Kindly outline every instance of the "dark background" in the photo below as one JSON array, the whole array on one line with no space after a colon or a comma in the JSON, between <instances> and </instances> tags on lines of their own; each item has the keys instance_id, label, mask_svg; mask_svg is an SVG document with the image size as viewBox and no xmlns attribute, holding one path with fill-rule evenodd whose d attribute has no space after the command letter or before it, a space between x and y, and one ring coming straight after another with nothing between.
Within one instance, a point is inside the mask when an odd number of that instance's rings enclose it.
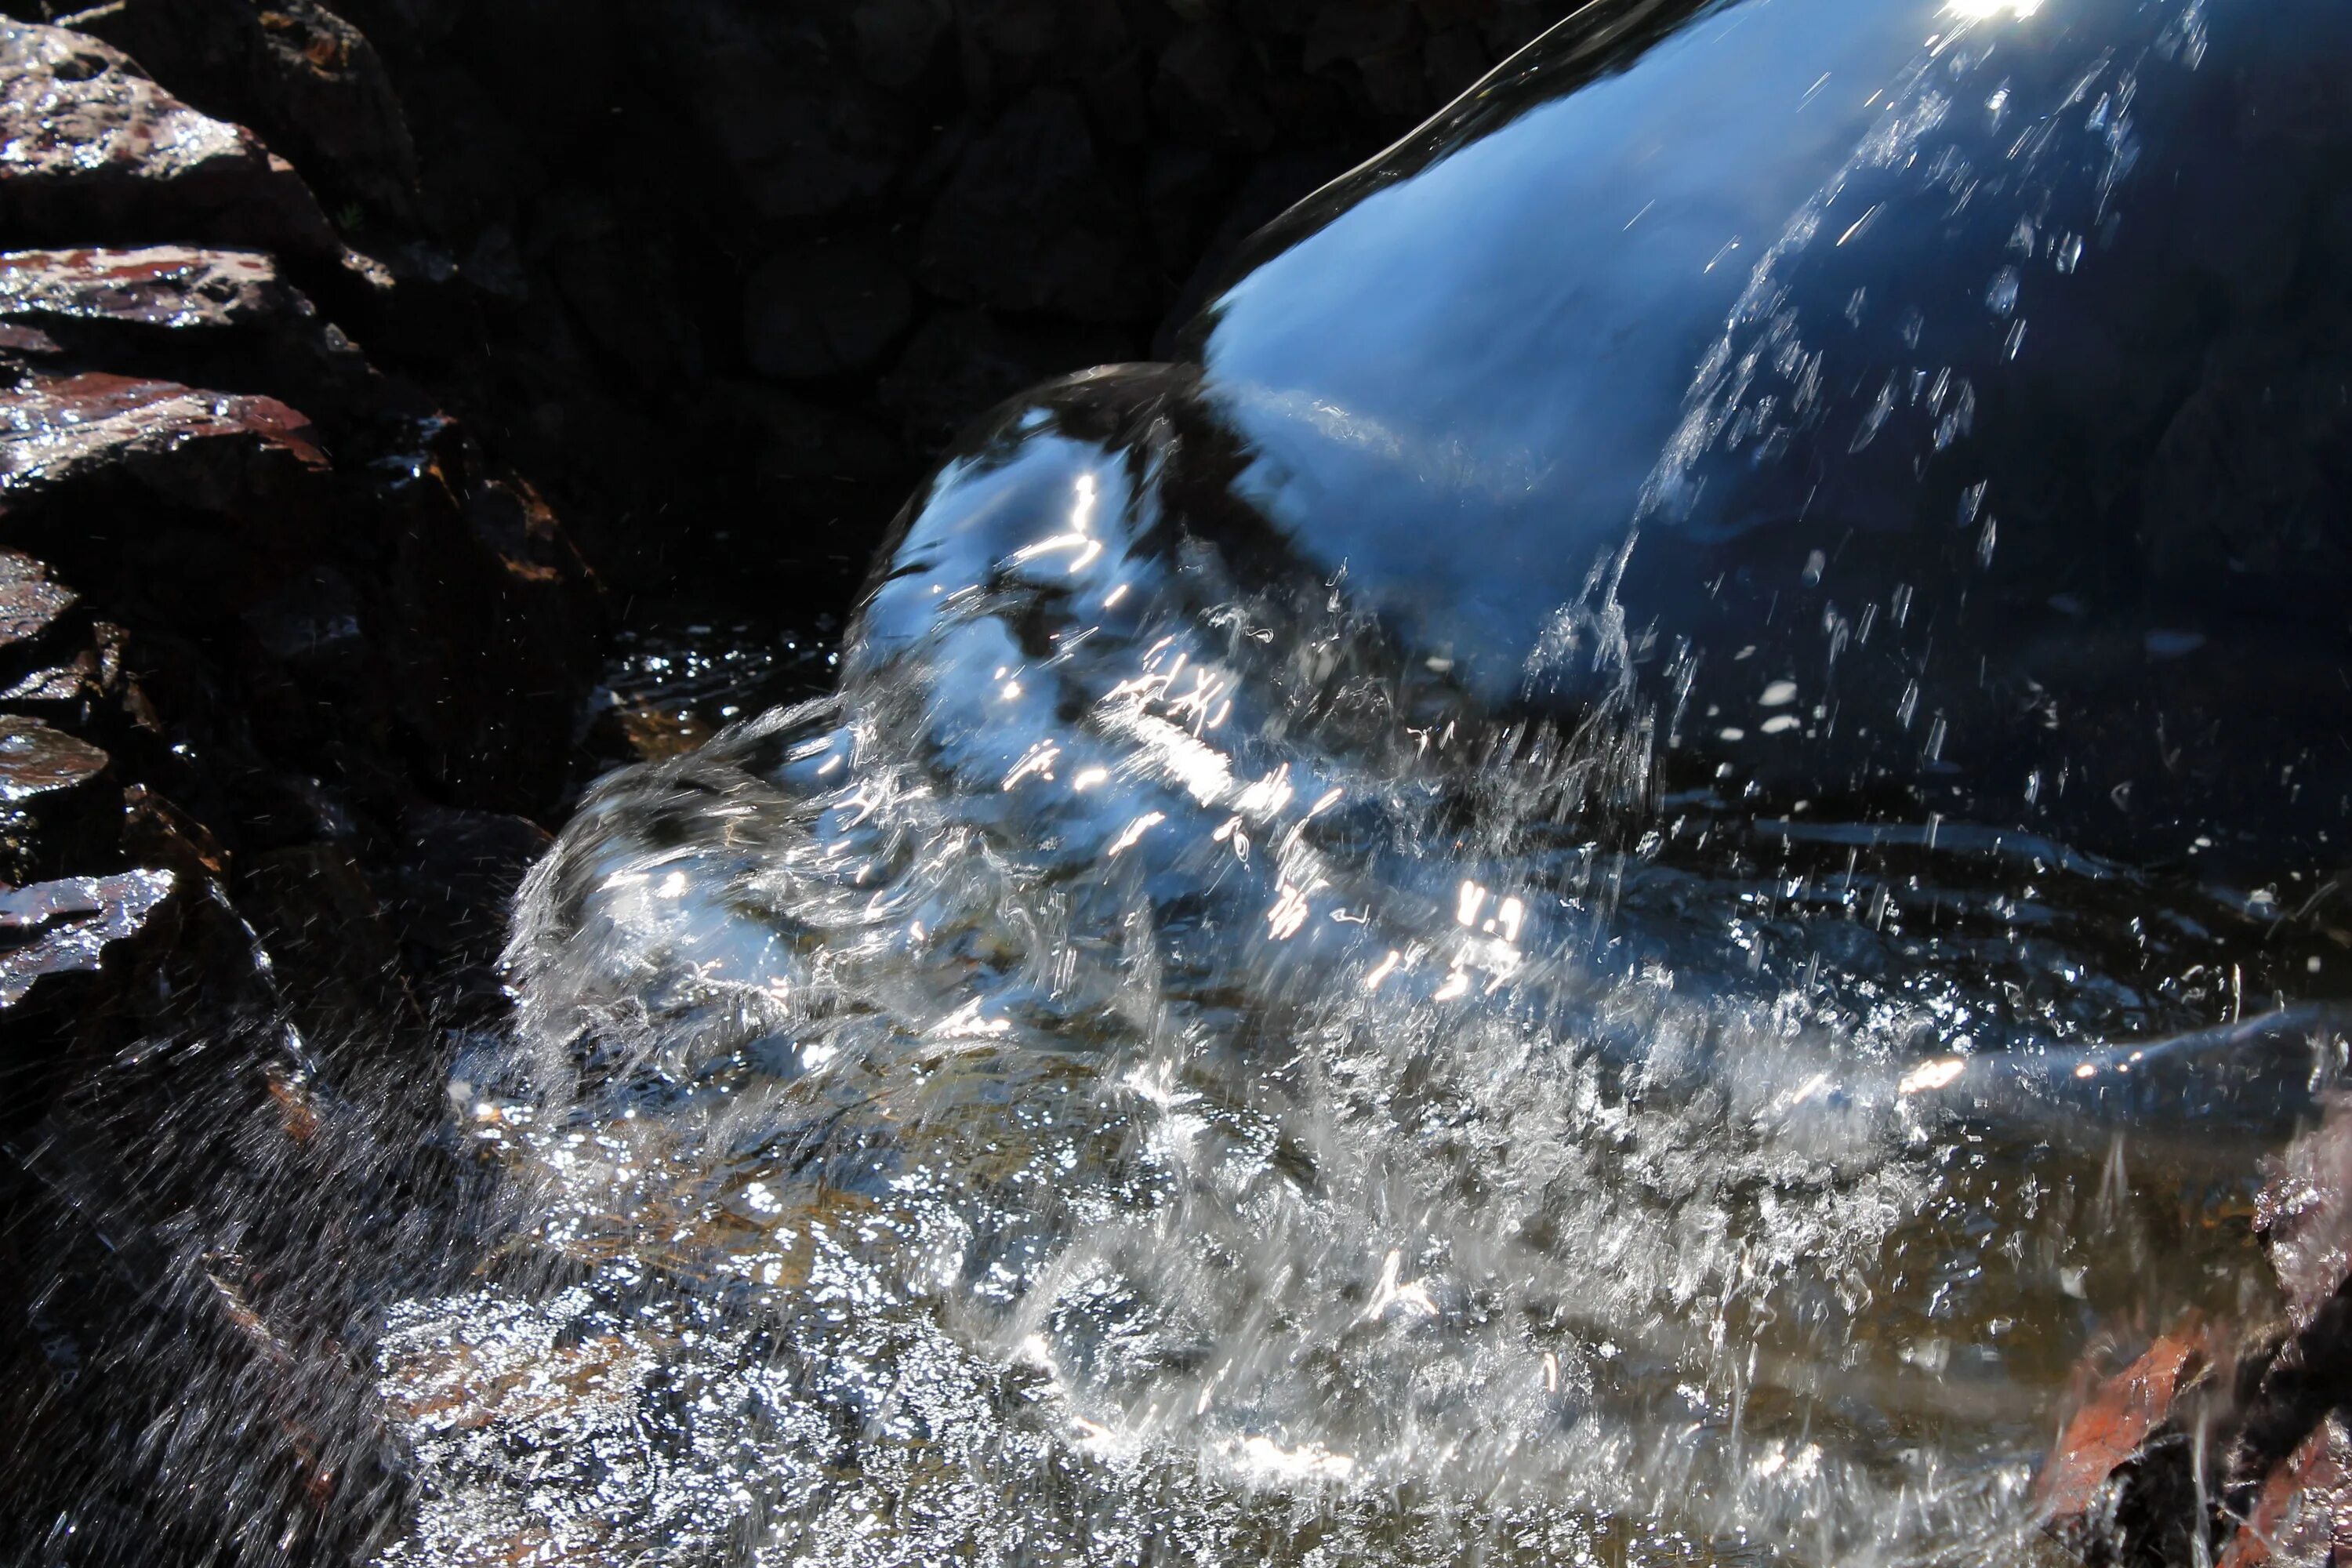
<instances>
[{"instance_id":1,"label":"dark background","mask_svg":"<svg viewBox=\"0 0 2352 1568\"><path fill-rule=\"evenodd\" d=\"M893 512L963 422L1039 379L1098 363L1157 356L1241 237L1407 130L1557 17L1557 0L131 0L89 9L56 0L10 0L0 11L69 24L118 46L194 108L247 125L300 169L345 240L398 279L393 303L344 313L373 360L418 379L545 494L620 605L677 590L839 613Z\"/></svg>"}]
</instances>

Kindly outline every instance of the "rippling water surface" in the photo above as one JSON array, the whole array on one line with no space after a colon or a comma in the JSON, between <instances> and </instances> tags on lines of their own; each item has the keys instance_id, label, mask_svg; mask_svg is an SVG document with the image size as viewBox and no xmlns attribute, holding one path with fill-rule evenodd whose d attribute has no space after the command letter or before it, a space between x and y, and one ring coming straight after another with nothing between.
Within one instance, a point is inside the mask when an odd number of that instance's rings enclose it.
<instances>
[{"instance_id":1,"label":"rippling water surface","mask_svg":"<svg viewBox=\"0 0 2352 1568\"><path fill-rule=\"evenodd\" d=\"M1290 216L1194 329L1189 363L1093 372L1004 411L917 497L824 700L739 724L696 754L606 780L527 887L509 953L522 1022L459 1063L449 1129L505 1173L507 1226L472 1284L401 1302L380 1351L380 1383L428 1481L418 1525L387 1562L2019 1563L2041 1554L2029 1482L2084 1379L2189 1311L2258 1324L2278 1310L2247 1218L2263 1164L2341 1067L2345 620L2327 434L2338 426L2346 124L2308 75L2352 58L2334 8L2280 0L1977 5L1751 0L1582 13L1416 137Z\"/></svg>"}]
</instances>

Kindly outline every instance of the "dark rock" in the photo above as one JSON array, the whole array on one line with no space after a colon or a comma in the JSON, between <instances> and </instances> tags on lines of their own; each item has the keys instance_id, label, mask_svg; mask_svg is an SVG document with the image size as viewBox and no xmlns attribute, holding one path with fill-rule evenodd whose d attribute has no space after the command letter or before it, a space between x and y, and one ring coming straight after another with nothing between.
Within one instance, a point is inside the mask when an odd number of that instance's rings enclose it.
<instances>
[{"instance_id":1,"label":"dark rock","mask_svg":"<svg viewBox=\"0 0 2352 1568\"><path fill-rule=\"evenodd\" d=\"M383 491L394 526L383 579L376 585L382 652L391 677L390 705L413 740L413 764L439 790L459 798L520 811L547 811L562 792L575 715L585 694L595 612L592 581L544 501L523 481L471 468L471 447L462 444L444 455L428 447L408 458L408 469Z\"/></svg>"},{"instance_id":2,"label":"dark rock","mask_svg":"<svg viewBox=\"0 0 2352 1568\"><path fill-rule=\"evenodd\" d=\"M2143 539L2161 591L2193 604L2225 595L2265 614L2281 602L2329 595L2352 566L2352 542L2341 524L2352 498L2352 409L2343 392L2352 370L2352 323L2324 346L2308 336L2238 338L2218 345L2210 357L2204 382L2181 405L2157 448L2143 488Z\"/></svg>"},{"instance_id":3,"label":"dark rock","mask_svg":"<svg viewBox=\"0 0 2352 1568\"><path fill-rule=\"evenodd\" d=\"M484 80L495 82L499 110L541 156L574 163L583 138L593 137L621 99L627 75L637 68L640 44L635 37L633 8L618 0L488 0L460 8L457 36L431 54L444 58L462 54Z\"/></svg>"},{"instance_id":4,"label":"dark rock","mask_svg":"<svg viewBox=\"0 0 2352 1568\"><path fill-rule=\"evenodd\" d=\"M866 79L886 89L899 89L912 87L932 68L954 19L950 0L863 0L851 11L850 25L857 67Z\"/></svg>"},{"instance_id":5,"label":"dark rock","mask_svg":"<svg viewBox=\"0 0 2352 1568\"><path fill-rule=\"evenodd\" d=\"M350 1027L362 1020L381 1021L407 1015L415 1008L401 970L399 947L372 880L357 858L340 844L320 842L271 850L256 857L242 870L236 893L239 907L251 918L289 999L310 1017L311 1026Z\"/></svg>"},{"instance_id":6,"label":"dark rock","mask_svg":"<svg viewBox=\"0 0 2352 1568\"><path fill-rule=\"evenodd\" d=\"M1308 73L1323 72L1335 65L1352 63L1360 68L1373 58L1406 53L1416 47L1422 33L1420 20L1409 0L1330 0L1319 6L1305 40L1303 64Z\"/></svg>"},{"instance_id":7,"label":"dark rock","mask_svg":"<svg viewBox=\"0 0 2352 1568\"><path fill-rule=\"evenodd\" d=\"M795 486L831 480L866 484L906 474L909 465L907 456L884 430L856 417L763 386L714 387L739 439L754 451L762 489L782 492Z\"/></svg>"},{"instance_id":8,"label":"dark rock","mask_svg":"<svg viewBox=\"0 0 2352 1568\"><path fill-rule=\"evenodd\" d=\"M427 211L439 226L455 235L479 235L497 224L518 233L519 209L537 197L550 182L546 165L527 132L507 111L510 109L462 64L438 57L410 74L405 94L419 152L420 172Z\"/></svg>"},{"instance_id":9,"label":"dark rock","mask_svg":"<svg viewBox=\"0 0 2352 1568\"><path fill-rule=\"evenodd\" d=\"M1495 62L1476 31L1466 25L1431 34L1423 47L1423 65L1433 99L1441 103L1451 100L1475 84Z\"/></svg>"},{"instance_id":10,"label":"dark rock","mask_svg":"<svg viewBox=\"0 0 2352 1568\"><path fill-rule=\"evenodd\" d=\"M638 383L650 386L668 386L692 381L702 374L702 356L694 322L682 307L686 290L672 268L668 249L636 232L605 199L578 189L567 189L543 202L529 249L543 258L589 340L624 362Z\"/></svg>"},{"instance_id":11,"label":"dark rock","mask_svg":"<svg viewBox=\"0 0 2352 1568\"><path fill-rule=\"evenodd\" d=\"M171 871L134 870L110 876L71 878L0 892L0 930L15 939L14 944L0 950L0 1010L18 1006L44 981L61 974L98 974L112 949L146 932L157 910L172 896L178 882Z\"/></svg>"},{"instance_id":12,"label":"dark rock","mask_svg":"<svg viewBox=\"0 0 2352 1568\"><path fill-rule=\"evenodd\" d=\"M1206 20L1189 28L1161 54L1151 88L1151 105L1166 131L1180 139L1205 146L1261 153L1273 142L1277 128L1274 115L1265 99L1247 47L1235 30L1221 20Z\"/></svg>"},{"instance_id":13,"label":"dark rock","mask_svg":"<svg viewBox=\"0 0 2352 1568\"><path fill-rule=\"evenodd\" d=\"M761 374L787 380L823 378L868 369L877 364L910 323L914 305L910 284L887 236L866 233L789 248L768 258L751 275L745 295L745 341L750 362Z\"/></svg>"},{"instance_id":14,"label":"dark rock","mask_svg":"<svg viewBox=\"0 0 2352 1568\"><path fill-rule=\"evenodd\" d=\"M1099 79L1132 56L1132 41L1119 6L1099 0L956 0L955 12L967 99L983 111L993 110L1031 89L1053 81L1081 83Z\"/></svg>"},{"instance_id":15,"label":"dark rock","mask_svg":"<svg viewBox=\"0 0 2352 1568\"><path fill-rule=\"evenodd\" d=\"M453 810L420 805L412 808L401 824L403 863L391 882L398 934L441 963L479 968L494 963L504 942L509 907L525 874L554 842L548 832L522 817L488 813Z\"/></svg>"},{"instance_id":16,"label":"dark rock","mask_svg":"<svg viewBox=\"0 0 2352 1568\"><path fill-rule=\"evenodd\" d=\"M1194 267L1233 195L1235 179L1224 159L1204 149L1177 142L1155 149L1146 170L1142 206L1157 261L1163 276L1181 279Z\"/></svg>"},{"instance_id":17,"label":"dark rock","mask_svg":"<svg viewBox=\"0 0 2352 1568\"><path fill-rule=\"evenodd\" d=\"M968 151L929 213L922 235L919 273L925 287L940 296L1015 311L1041 311L1090 322L1126 322L1148 308L1153 292L1142 251L1140 214L1132 192L1112 176L1097 155L1084 110L1075 93L1047 87L1024 97Z\"/></svg>"},{"instance_id":18,"label":"dark rock","mask_svg":"<svg viewBox=\"0 0 2352 1568\"><path fill-rule=\"evenodd\" d=\"M880 387L887 405L901 415L914 438L934 451L941 448L970 421L1017 393L1049 377L1132 356L1132 346L1111 333L1012 326L981 310L936 314L919 330Z\"/></svg>"},{"instance_id":19,"label":"dark rock","mask_svg":"<svg viewBox=\"0 0 2352 1568\"><path fill-rule=\"evenodd\" d=\"M874 203L887 188L911 144L907 112L882 92L860 81L815 16L739 0L668 0L656 10L654 32L668 58L677 101L689 108L709 142L731 167L744 199L760 217L773 220L815 217Z\"/></svg>"},{"instance_id":20,"label":"dark rock","mask_svg":"<svg viewBox=\"0 0 2352 1568\"><path fill-rule=\"evenodd\" d=\"M242 128L204 116L157 87L120 50L56 27L0 20L0 226L19 243L192 243L246 245L328 259L340 259L342 247L299 174Z\"/></svg>"}]
</instances>

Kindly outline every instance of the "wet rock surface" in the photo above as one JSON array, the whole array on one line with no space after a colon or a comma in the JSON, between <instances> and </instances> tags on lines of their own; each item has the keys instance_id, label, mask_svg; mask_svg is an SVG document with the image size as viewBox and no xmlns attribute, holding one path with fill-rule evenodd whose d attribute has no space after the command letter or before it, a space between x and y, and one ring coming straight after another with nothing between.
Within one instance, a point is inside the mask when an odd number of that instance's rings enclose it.
<instances>
[{"instance_id":1,"label":"wet rock surface","mask_svg":"<svg viewBox=\"0 0 2352 1568\"><path fill-rule=\"evenodd\" d=\"M251 1219L326 1122L396 1125L448 1031L502 1005L487 969L511 891L585 766L574 739L593 675L599 589L550 507L415 384L377 368L295 278L364 311L387 274L347 257L301 176L250 131L187 107L119 50L77 32L0 22L0 227L23 248L0 256L0 1041L9 1067L0 1181L12 1266L38 1252L44 1268L7 1268L6 1405L32 1436L0 1466L16 1507L0 1548L12 1561L118 1561L142 1535L157 1561L211 1559L257 1494L279 1497L278 1554L327 1552L350 1524L354 1490L389 1484L343 1355L323 1270L294 1262L312 1240L254 1233ZM347 190L412 180L382 74L349 25L303 5L248 15L240 68ZM387 1054L384 1098L336 1109L308 1086L334 1041L358 1037ZM203 7L105 8L162 59L211 61ZM254 1392L271 1419L173 1409L174 1382L225 1376ZM179 1477L223 1494L217 1516L159 1524L138 1493ZM130 1428L151 1434L113 1497L75 1496ZM377 121L341 121L329 109L373 85ZM367 1159L301 1180L387 1180Z\"/></svg>"},{"instance_id":2,"label":"wet rock surface","mask_svg":"<svg viewBox=\"0 0 2352 1568\"><path fill-rule=\"evenodd\" d=\"M1054 373L1140 355L1201 293L1203 258L1397 132L1552 18L1538 5L1304 5L1208 13L1147 1L835 0L790 13L757 4L250 0L8 1L0 7L0 1035L11 1086L0 1128L0 1301L10 1322L0 1413L24 1438L0 1465L0 1554L22 1561L348 1561L399 1515L403 1463L357 1361L373 1331L353 1257L430 1270L466 1250L439 1230L476 1174L429 1138L450 1054L507 1006L494 968L510 895L582 781L614 758L674 755L746 708L825 684L828 640L891 515L931 457L987 406ZM599 629L639 599L656 606L593 692ZM238 1389L234 1409L178 1400L194 1386Z\"/></svg>"}]
</instances>

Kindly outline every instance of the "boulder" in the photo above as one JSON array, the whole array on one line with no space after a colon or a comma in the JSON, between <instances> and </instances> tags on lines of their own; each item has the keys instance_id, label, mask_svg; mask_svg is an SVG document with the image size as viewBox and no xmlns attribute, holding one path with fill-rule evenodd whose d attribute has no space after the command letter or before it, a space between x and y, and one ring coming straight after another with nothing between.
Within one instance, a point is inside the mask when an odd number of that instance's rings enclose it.
<instances>
[{"instance_id":1,"label":"boulder","mask_svg":"<svg viewBox=\"0 0 2352 1568\"><path fill-rule=\"evenodd\" d=\"M0 20L0 228L19 243L189 243L245 245L325 260L340 260L343 247L301 178L247 130L201 114L157 86L123 53L82 35L50 26Z\"/></svg>"},{"instance_id":2,"label":"boulder","mask_svg":"<svg viewBox=\"0 0 2352 1568\"><path fill-rule=\"evenodd\" d=\"M121 0L77 15L75 28L124 52L207 113L251 126L305 172L331 207L359 206L355 217L412 223L417 215L416 157L402 106L373 46L360 29L314 0Z\"/></svg>"}]
</instances>

